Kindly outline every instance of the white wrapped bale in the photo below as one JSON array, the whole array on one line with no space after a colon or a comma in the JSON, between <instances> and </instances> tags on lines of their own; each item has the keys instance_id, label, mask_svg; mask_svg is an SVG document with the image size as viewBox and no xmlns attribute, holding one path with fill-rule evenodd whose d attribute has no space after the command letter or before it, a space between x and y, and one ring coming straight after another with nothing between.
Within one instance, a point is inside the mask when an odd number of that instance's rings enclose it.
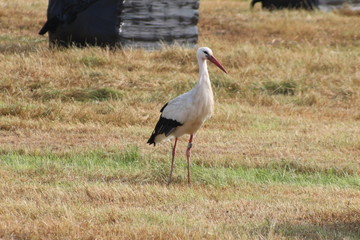
<instances>
[{"instance_id":1,"label":"white wrapped bale","mask_svg":"<svg viewBox=\"0 0 360 240\"><path fill-rule=\"evenodd\" d=\"M128 0L124 2L121 18L120 37L122 46L141 47L149 49L155 49L160 47L163 43L170 44L178 43L179 44L191 47L196 47L197 43L198 35L197 25L198 21L198 16L199 0L173 0L169 1L163 0Z\"/></svg>"}]
</instances>

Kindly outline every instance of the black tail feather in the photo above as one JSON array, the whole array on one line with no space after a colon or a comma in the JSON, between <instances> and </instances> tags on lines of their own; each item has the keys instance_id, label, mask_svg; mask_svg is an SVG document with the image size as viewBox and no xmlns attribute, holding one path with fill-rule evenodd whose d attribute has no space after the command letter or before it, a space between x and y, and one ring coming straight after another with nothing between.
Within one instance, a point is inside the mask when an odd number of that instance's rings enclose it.
<instances>
[{"instance_id":1,"label":"black tail feather","mask_svg":"<svg viewBox=\"0 0 360 240\"><path fill-rule=\"evenodd\" d=\"M150 146L152 143L155 147L156 145L155 141L156 133L155 135L154 131L150 137L147 142Z\"/></svg>"}]
</instances>

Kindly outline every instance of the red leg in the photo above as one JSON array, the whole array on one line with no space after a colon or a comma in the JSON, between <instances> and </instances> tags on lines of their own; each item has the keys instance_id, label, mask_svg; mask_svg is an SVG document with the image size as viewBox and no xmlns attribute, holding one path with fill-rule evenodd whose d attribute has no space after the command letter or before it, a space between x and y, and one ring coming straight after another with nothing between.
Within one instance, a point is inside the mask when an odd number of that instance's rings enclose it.
<instances>
[{"instance_id":1,"label":"red leg","mask_svg":"<svg viewBox=\"0 0 360 240\"><path fill-rule=\"evenodd\" d=\"M188 168L188 182L189 186L191 184L190 169L190 159L192 144L193 136L191 133L190 137L186 153Z\"/></svg>"},{"instance_id":2,"label":"red leg","mask_svg":"<svg viewBox=\"0 0 360 240\"><path fill-rule=\"evenodd\" d=\"M172 152L172 160L171 165L170 174L167 185L169 185L172 179L172 175L174 164L175 153L176 151L177 138L175 138L175 140Z\"/></svg>"}]
</instances>

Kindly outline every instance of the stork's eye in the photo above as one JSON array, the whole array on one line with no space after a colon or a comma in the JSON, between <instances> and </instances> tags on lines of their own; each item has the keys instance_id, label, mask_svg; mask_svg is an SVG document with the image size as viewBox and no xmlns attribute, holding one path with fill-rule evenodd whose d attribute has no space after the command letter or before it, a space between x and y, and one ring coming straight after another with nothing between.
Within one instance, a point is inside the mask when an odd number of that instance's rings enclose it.
<instances>
[{"instance_id":1,"label":"stork's eye","mask_svg":"<svg viewBox=\"0 0 360 240\"><path fill-rule=\"evenodd\" d=\"M209 54L207 51L202 51L204 52L207 57Z\"/></svg>"}]
</instances>

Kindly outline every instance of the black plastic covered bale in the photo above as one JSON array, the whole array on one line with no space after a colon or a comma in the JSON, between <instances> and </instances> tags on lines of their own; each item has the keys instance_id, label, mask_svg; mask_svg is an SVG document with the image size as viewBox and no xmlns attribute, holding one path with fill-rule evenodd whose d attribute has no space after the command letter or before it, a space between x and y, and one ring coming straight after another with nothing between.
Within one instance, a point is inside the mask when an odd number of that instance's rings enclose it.
<instances>
[{"instance_id":1,"label":"black plastic covered bale","mask_svg":"<svg viewBox=\"0 0 360 240\"><path fill-rule=\"evenodd\" d=\"M51 46L68 46L72 45L83 46L89 45L110 46L120 46L143 47L149 49L154 49L158 48L163 44L172 44L176 43L193 47L197 46L198 31L197 31L199 0L129 0L49 0L47 16L47 21L38 34L49 33L49 41Z\"/></svg>"}]
</instances>

